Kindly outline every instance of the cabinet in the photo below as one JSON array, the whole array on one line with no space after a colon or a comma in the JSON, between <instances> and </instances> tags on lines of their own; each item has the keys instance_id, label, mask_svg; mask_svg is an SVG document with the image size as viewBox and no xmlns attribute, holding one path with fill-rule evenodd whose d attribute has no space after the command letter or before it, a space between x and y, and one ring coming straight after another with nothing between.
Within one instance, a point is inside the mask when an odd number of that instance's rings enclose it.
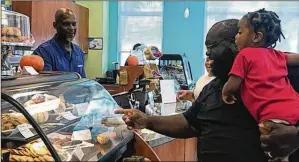
<instances>
[{"instance_id":1,"label":"cabinet","mask_svg":"<svg viewBox=\"0 0 299 162\"><path fill-rule=\"evenodd\" d=\"M89 19L89 9L75 3L71 1L12 1L12 10L29 16L30 20L31 33L32 33L35 39L34 48L38 47L42 43L52 38L56 32L53 26L53 23L55 19L55 13L58 9L63 7L71 9L76 14L77 22L77 33L75 38L73 42L79 46L86 53L88 53L88 47Z\"/></svg>"}]
</instances>

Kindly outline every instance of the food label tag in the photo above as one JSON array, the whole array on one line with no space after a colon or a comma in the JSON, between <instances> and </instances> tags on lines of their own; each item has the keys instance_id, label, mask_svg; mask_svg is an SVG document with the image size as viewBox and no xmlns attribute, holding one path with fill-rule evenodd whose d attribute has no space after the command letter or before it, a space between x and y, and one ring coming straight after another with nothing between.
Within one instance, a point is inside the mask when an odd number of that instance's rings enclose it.
<instances>
[{"instance_id":1,"label":"food label tag","mask_svg":"<svg viewBox=\"0 0 299 162\"><path fill-rule=\"evenodd\" d=\"M66 111L68 112L65 112L61 114L65 119L69 120L73 120L79 117L74 116L70 111Z\"/></svg>"},{"instance_id":2,"label":"food label tag","mask_svg":"<svg viewBox=\"0 0 299 162\"><path fill-rule=\"evenodd\" d=\"M15 130L10 134L12 135L17 134L19 132L26 138L28 138L33 136L35 135L31 132L30 128L34 128L29 124L25 123L25 124L18 125Z\"/></svg>"},{"instance_id":3,"label":"food label tag","mask_svg":"<svg viewBox=\"0 0 299 162\"><path fill-rule=\"evenodd\" d=\"M24 70L30 74L31 75L38 75L39 73L31 66L24 66Z\"/></svg>"},{"instance_id":4,"label":"food label tag","mask_svg":"<svg viewBox=\"0 0 299 162\"><path fill-rule=\"evenodd\" d=\"M83 159L84 154L80 146L79 145L75 148L74 152L75 151L74 153L78 158L80 161Z\"/></svg>"},{"instance_id":5,"label":"food label tag","mask_svg":"<svg viewBox=\"0 0 299 162\"><path fill-rule=\"evenodd\" d=\"M88 129L86 130L74 131L72 135L72 140L79 140L83 141L90 140L92 139L90 130Z\"/></svg>"}]
</instances>

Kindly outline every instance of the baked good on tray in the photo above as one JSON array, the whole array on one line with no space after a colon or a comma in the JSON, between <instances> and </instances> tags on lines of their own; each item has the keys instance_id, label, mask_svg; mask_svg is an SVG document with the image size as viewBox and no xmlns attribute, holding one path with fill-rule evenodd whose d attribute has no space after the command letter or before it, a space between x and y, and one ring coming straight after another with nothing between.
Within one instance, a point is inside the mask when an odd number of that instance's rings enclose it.
<instances>
[{"instance_id":1,"label":"baked good on tray","mask_svg":"<svg viewBox=\"0 0 299 162\"><path fill-rule=\"evenodd\" d=\"M20 147L17 149L9 149L10 155L9 159L11 160L9 161L26 161L31 162L36 161L40 162L41 161L54 161L54 160L51 154L48 150L44 143L40 141L35 141L30 143L29 143L24 146ZM54 145L54 146L60 157L63 161L67 159L67 155L66 152L60 149Z\"/></svg>"},{"instance_id":2,"label":"baked good on tray","mask_svg":"<svg viewBox=\"0 0 299 162\"><path fill-rule=\"evenodd\" d=\"M27 107L31 105L38 104L48 101L56 99L59 99L55 96L46 94L36 94L32 96L30 100L24 103L24 107Z\"/></svg>"},{"instance_id":3,"label":"baked good on tray","mask_svg":"<svg viewBox=\"0 0 299 162\"><path fill-rule=\"evenodd\" d=\"M109 136L108 136L104 134L100 134L97 136L97 140L100 144L104 145L109 143L110 141L110 140Z\"/></svg>"},{"instance_id":4,"label":"baked good on tray","mask_svg":"<svg viewBox=\"0 0 299 162\"><path fill-rule=\"evenodd\" d=\"M1 122L2 131L14 129L19 125L21 124L28 123L27 119L25 118L23 114L17 112L13 112L11 113L5 113L1 114L1 120L2 124Z\"/></svg>"}]
</instances>

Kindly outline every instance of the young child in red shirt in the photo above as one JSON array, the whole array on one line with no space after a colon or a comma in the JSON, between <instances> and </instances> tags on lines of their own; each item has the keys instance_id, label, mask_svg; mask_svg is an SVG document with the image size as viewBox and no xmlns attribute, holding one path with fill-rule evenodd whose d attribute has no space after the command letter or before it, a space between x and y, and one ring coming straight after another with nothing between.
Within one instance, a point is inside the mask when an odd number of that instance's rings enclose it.
<instances>
[{"instance_id":1,"label":"young child in red shirt","mask_svg":"<svg viewBox=\"0 0 299 162\"><path fill-rule=\"evenodd\" d=\"M238 48L239 52L232 67L229 78L222 91L222 99L228 104L233 104L236 99L233 94L240 89L243 102L257 122L261 123L268 120L272 121L276 123L290 124L294 125L298 124L299 118L299 96L292 87L287 77L288 73L287 69L287 65L299 65L299 55L295 54L289 55L280 51L275 50L276 42L283 36L279 18L275 12L265 10L264 9L246 14L241 20L240 19L238 33L235 38L235 42Z\"/></svg>"}]
</instances>

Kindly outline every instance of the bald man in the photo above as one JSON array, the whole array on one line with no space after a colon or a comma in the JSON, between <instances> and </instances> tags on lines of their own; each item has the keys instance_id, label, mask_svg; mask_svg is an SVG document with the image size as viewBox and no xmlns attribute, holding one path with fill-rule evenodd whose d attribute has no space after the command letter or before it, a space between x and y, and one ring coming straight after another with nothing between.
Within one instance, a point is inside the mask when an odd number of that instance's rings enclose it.
<instances>
[{"instance_id":1,"label":"bald man","mask_svg":"<svg viewBox=\"0 0 299 162\"><path fill-rule=\"evenodd\" d=\"M53 22L53 26L56 30L56 34L49 40L40 45L36 50L35 48L34 54L41 56L44 60L45 63L43 71L59 71L72 72L76 72L81 75L81 77L85 78L84 63L84 54L81 48L72 42L76 34L77 29L76 28L77 20L76 22L76 17L74 13L71 9L65 8L61 8L56 11L55 18L55 22Z\"/></svg>"}]
</instances>

